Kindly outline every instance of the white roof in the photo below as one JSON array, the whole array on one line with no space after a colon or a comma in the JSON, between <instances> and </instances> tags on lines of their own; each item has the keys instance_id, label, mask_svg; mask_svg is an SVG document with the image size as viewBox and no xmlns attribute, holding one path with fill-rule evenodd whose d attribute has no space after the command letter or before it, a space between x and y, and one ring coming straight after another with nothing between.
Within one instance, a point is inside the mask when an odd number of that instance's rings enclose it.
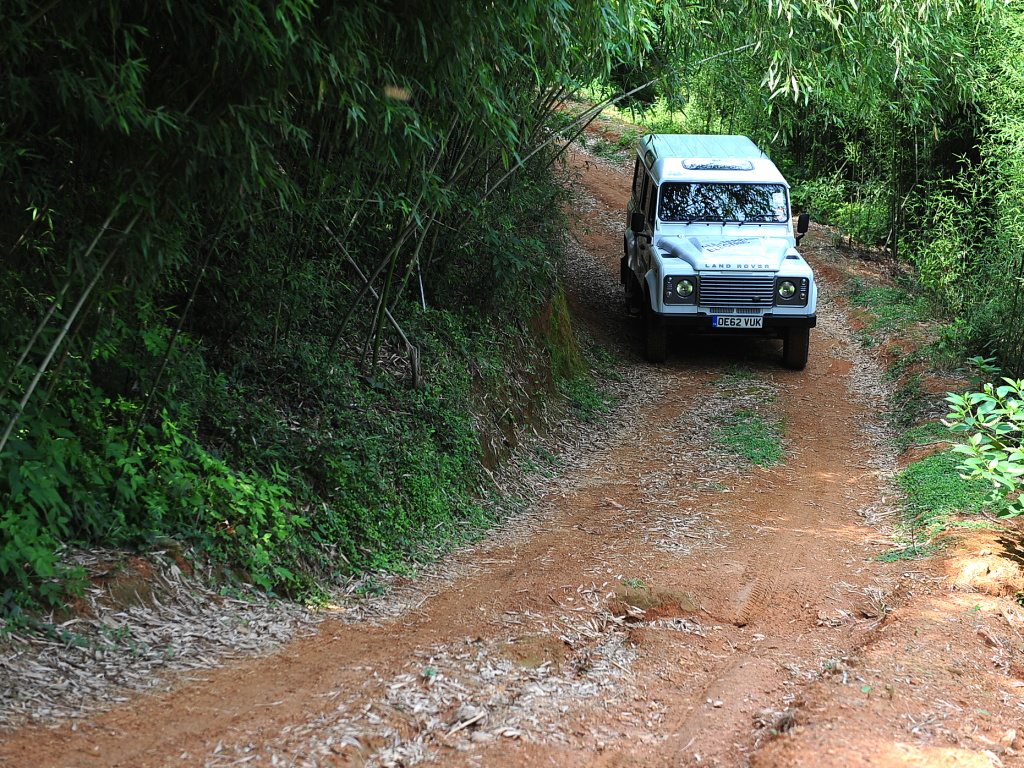
<instances>
[{"instance_id":1,"label":"white roof","mask_svg":"<svg viewBox=\"0 0 1024 768\"><path fill-rule=\"evenodd\" d=\"M638 151L657 181L704 181L788 184L770 159L748 137L735 135L649 134L640 140Z\"/></svg>"}]
</instances>

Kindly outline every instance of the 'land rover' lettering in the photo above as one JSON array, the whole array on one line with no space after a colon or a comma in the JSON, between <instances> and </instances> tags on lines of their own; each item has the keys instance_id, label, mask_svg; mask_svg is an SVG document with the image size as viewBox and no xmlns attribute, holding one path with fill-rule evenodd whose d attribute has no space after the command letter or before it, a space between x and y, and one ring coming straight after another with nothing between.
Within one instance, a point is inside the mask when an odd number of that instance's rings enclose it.
<instances>
[{"instance_id":1,"label":"'land rover' lettering","mask_svg":"<svg viewBox=\"0 0 1024 768\"><path fill-rule=\"evenodd\" d=\"M765 263L738 263L734 264L725 262L709 262L703 266L707 269L731 269L756 270L770 270L772 265Z\"/></svg>"}]
</instances>

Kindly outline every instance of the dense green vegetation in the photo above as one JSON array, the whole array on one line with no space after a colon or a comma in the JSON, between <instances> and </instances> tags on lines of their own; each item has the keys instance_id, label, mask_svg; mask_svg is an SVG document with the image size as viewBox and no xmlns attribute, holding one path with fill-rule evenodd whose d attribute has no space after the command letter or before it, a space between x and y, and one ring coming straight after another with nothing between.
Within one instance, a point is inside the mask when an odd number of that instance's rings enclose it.
<instances>
[{"instance_id":1,"label":"dense green vegetation","mask_svg":"<svg viewBox=\"0 0 1024 768\"><path fill-rule=\"evenodd\" d=\"M680 113L690 130L743 132L772 149L804 191L800 204L859 240L885 245L917 267L933 304L957 322L954 343L998 357L1008 371L1020 365L1024 323L1017 303L1024 225L1019 214L1021 10L987 2L872 2L657 3L652 0L525 0L514 2L199 2L169 6L152 0L77 3L10 0L0 18L0 188L5 214L0 223L0 610L57 602L73 573L61 572L61 546L142 547L172 535L229 566L233 575L294 596L368 568L395 567L487 524L485 467L500 463L521 428L561 394L587 419L603 408L575 342L558 279L561 201L557 156L594 110L566 113L561 106L586 87L639 109L651 98Z\"/></svg>"},{"instance_id":2,"label":"dense green vegetation","mask_svg":"<svg viewBox=\"0 0 1024 768\"><path fill-rule=\"evenodd\" d=\"M24 0L7 6L0 25L6 92L0 107L0 170L4 200L0 408L0 494L3 498L0 585L6 606L56 599L61 588L57 547L73 543L142 548L159 536L183 537L265 587L303 595L319 581L389 564L483 524L481 460L497 461L504 441L487 438L530 416L559 380L572 381L584 372L555 279L561 190L552 177L552 146L539 145L571 77L597 78L623 42L620 17L545 5L499 10L474 4L425 3L413 9L381 4L193 3L168 12L162 3L107 2L85 6Z\"/></svg>"}]
</instances>

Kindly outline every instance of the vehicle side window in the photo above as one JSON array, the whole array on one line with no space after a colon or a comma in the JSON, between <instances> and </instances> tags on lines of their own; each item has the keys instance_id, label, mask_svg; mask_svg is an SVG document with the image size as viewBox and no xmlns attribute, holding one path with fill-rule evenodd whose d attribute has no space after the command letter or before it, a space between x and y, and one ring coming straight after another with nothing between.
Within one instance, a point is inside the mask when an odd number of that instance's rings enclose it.
<instances>
[{"instance_id":1,"label":"vehicle side window","mask_svg":"<svg viewBox=\"0 0 1024 768\"><path fill-rule=\"evenodd\" d=\"M653 187L649 178L646 173L642 173L643 180L642 187L642 193L638 200L638 211L644 212L646 218L648 215L648 211L650 207L651 191ZM651 223L648 216L648 226Z\"/></svg>"},{"instance_id":2,"label":"vehicle side window","mask_svg":"<svg viewBox=\"0 0 1024 768\"><path fill-rule=\"evenodd\" d=\"M658 194L658 188L655 184L650 184L650 190L645 213L648 225L653 231L654 228Z\"/></svg>"},{"instance_id":3,"label":"vehicle side window","mask_svg":"<svg viewBox=\"0 0 1024 768\"><path fill-rule=\"evenodd\" d=\"M632 198L635 202L639 203L641 195L643 179L645 178L644 167L639 156L638 156L635 163L632 190Z\"/></svg>"}]
</instances>

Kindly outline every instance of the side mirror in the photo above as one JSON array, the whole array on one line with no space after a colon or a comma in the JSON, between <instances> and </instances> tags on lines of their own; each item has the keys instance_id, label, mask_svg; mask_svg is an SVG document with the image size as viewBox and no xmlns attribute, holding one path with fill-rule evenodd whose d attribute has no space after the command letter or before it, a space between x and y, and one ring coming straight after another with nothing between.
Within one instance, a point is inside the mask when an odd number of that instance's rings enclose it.
<instances>
[{"instance_id":1,"label":"side mirror","mask_svg":"<svg viewBox=\"0 0 1024 768\"><path fill-rule=\"evenodd\" d=\"M797 227L796 244L799 245L803 237L809 229L809 213L801 213L798 218Z\"/></svg>"},{"instance_id":2,"label":"side mirror","mask_svg":"<svg viewBox=\"0 0 1024 768\"><path fill-rule=\"evenodd\" d=\"M630 230L636 235L643 234L646 227L646 217L642 211L634 211L631 216L630 223Z\"/></svg>"}]
</instances>

